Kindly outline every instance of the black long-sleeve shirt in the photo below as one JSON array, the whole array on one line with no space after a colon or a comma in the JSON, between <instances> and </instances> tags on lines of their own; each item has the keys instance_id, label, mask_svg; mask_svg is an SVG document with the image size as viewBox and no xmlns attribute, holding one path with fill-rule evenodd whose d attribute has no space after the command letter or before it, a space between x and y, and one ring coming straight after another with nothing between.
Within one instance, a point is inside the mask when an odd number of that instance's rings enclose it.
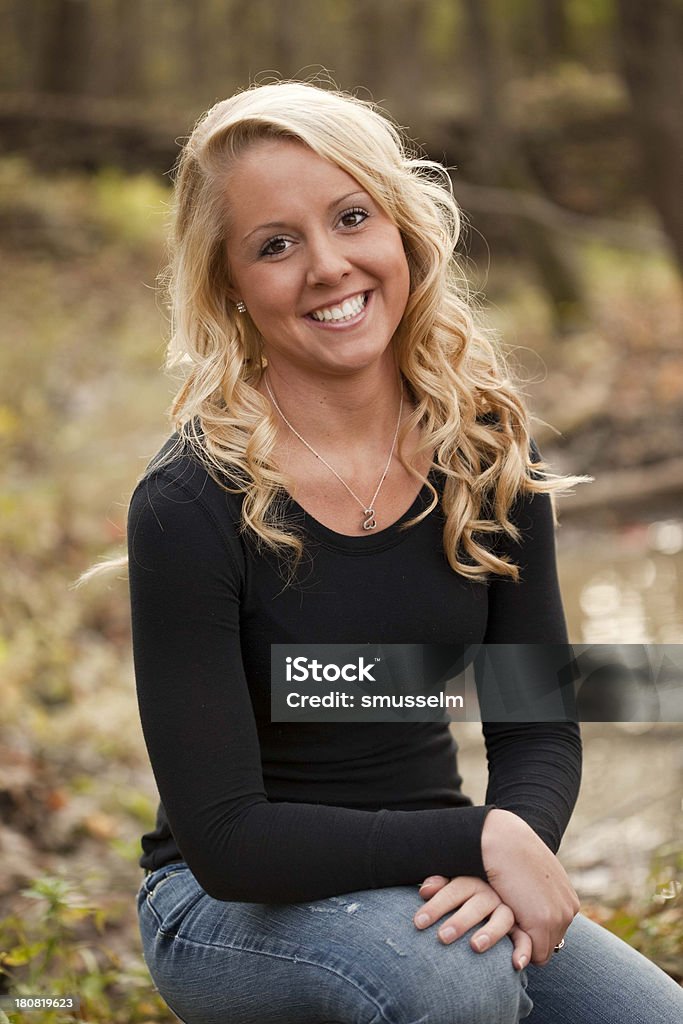
<instances>
[{"instance_id":1,"label":"black long-sleeve shirt","mask_svg":"<svg viewBox=\"0 0 683 1024\"><path fill-rule=\"evenodd\" d=\"M581 756L579 728L571 723L484 725L490 777L485 806L475 808L463 793L448 723L271 723L270 718L270 644L275 643L565 643L567 638L556 573L552 516L548 496L520 497L511 516L522 533L522 542L496 541L521 568L521 583L495 576L486 584L466 579L450 569L442 548L443 517L438 507L415 527L399 528L428 502L426 487L396 525L364 537L342 536L318 523L289 498L286 513L305 539L305 553L292 583L276 556L259 551L239 528L241 498L222 489L190 453L148 473L132 495L128 525L133 636L137 690L143 730L161 800L155 830L143 836L143 868L184 858L204 889L216 899L256 902L293 902L370 888L421 882L429 874L485 876L480 846L484 818L493 805L515 811L556 851L577 797Z\"/></svg>"}]
</instances>

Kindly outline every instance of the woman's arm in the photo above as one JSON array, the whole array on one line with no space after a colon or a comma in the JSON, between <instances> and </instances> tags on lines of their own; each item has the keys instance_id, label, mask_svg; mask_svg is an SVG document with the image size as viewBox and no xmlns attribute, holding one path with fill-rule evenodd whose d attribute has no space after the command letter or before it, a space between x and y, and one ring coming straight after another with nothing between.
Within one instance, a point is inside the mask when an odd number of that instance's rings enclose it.
<instances>
[{"instance_id":1,"label":"woman's arm","mask_svg":"<svg viewBox=\"0 0 683 1024\"><path fill-rule=\"evenodd\" d=\"M481 831L488 807L472 807L411 811L369 811L302 803L269 803L264 786L257 731L240 648L240 610L245 574L243 553L225 495L191 459L181 459L171 467L155 471L139 485L132 499L129 517L130 582L136 679L142 726L159 793L180 852L204 889L217 899L262 902L294 902L368 888L419 883L429 874L485 876L481 855Z\"/></svg>"},{"instance_id":2,"label":"woman's arm","mask_svg":"<svg viewBox=\"0 0 683 1024\"><path fill-rule=\"evenodd\" d=\"M545 963L580 907L576 894L556 854L577 798L580 784L582 753L579 726L574 722L540 722L526 723L483 723L489 766L486 800L497 808L487 817L482 834L482 851L488 881L515 915L516 922L532 939L534 963ZM542 692L548 680L541 678L544 673L554 675L566 659L567 632L557 576L552 509L548 495L536 495L519 500L513 517L522 534L520 543L508 542L508 553L520 567L520 580L516 583L500 579L491 584L486 644L545 645L536 649L529 648L520 660L531 677L527 687L533 692Z\"/></svg>"},{"instance_id":3,"label":"woman's arm","mask_svg":"<svg viewBox=\"0 0 683 1024\"><path fill-rule=\"evenodd\" d=\"M574 722L485 722L483 727L490 770L485 802L513 812L527 822L554 853L558 849L578 796L581 775L582 751L579 725ZM520 567L520 581L498 578L490 584L488 623L485 638L485 644L543 645L546 650L530 648L521 655L531 674L555 673L568 653L567 632L557 573L552 509L549 495L536 495L518 500L512 516L522 535L519 543L507 540L504 551ZM529 679L529 689L543 691L546 679Z\"/></svg>"},{"instance_id":4,"label":"woman's arm","mask_svg":"<svg viewBox=\"0 0 683 1024\"><path fill-rule=\"evenodd\" d=\"M579 908L578 898L556 854L578 795L581 772L581 743L578 725L573 722L483 722L489 768L486 803L496 805L485 821L482 836L482 852L488 880L505 905L511 910L519 927L532 939L534 963L545 963ZM485 644L558 645L545 656L542 650L525 652L527 670L540 676L529 680L529 688L543 692L547 681L541 675L563 661L561 648L567 644L567 632L557 576L552 509L548 495L537 495L519 500L510 516L523 534L519 543L509 540L501 548L520 568L519 583L500 578L490 583L488 623ZM444 883L422 908L433 922L459 905L455 894Z\"/></svg>"}]
</instances>

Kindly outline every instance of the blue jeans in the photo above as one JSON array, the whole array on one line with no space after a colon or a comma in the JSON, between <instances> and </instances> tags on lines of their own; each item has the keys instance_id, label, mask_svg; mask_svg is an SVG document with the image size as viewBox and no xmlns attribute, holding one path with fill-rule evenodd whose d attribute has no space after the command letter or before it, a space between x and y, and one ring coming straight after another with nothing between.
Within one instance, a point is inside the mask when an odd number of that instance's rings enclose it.
<instances>
[{"instance_id":1,"label":"blue jeans","mask_svg":"<svg viewBox=\"0 0 683 1024\"><path fill-rule=\"evenodd\" d=\"M484 953L474 953L465 937L446 947L437 940L436 925L421 933L411 921L422 901L415 887L398 887L358 892L305 903L277 905L220 902L206 895L184 862L164 866L146 877L138 892L138 911L145 959L155 984L167 1004L185 1024L514 1024L522 1018L533 1024L677 1024L683 1023L683 990L651 962L593 922L578 915L567 932L565 947L545 966L518 972L511 966L512 943L506 938Z\"/></svg>"}]
</instances>

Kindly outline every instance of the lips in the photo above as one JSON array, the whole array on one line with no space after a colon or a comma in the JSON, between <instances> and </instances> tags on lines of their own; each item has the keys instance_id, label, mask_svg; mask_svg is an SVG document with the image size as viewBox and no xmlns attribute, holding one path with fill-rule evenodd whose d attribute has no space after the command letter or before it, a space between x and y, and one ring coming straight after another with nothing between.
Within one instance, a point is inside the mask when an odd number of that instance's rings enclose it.
<instances>
[{"instance_id":1,"label":"lips","mask_svg":"<svg viewBox=\"0 0 683 1024\"><path fill-rule=\"evenodd\" d=\"M340 323L353 319L363 311L367 303L369 292L361 292L324 307L320 307L306 315L311 319L323 323Z\"/></svg>"}]
</instances>

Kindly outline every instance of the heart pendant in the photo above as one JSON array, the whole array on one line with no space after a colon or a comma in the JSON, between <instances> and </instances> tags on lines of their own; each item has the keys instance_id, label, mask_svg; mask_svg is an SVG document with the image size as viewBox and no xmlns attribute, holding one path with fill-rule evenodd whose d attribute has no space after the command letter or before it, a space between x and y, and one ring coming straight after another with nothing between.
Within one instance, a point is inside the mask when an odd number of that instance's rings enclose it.
<instances>
[{"instance_id":1,"label":"heart pendant","mask_svg":"<svg viewBox=\"0 0 683 1024\"><path fill-rule=\"evenodd\" d=\"M376 522L374 509L370 508L364 510L364 514L366 518L362 524L362 528L367 531L375 529L377 524Z\"/></svg>"}]
</instances>

